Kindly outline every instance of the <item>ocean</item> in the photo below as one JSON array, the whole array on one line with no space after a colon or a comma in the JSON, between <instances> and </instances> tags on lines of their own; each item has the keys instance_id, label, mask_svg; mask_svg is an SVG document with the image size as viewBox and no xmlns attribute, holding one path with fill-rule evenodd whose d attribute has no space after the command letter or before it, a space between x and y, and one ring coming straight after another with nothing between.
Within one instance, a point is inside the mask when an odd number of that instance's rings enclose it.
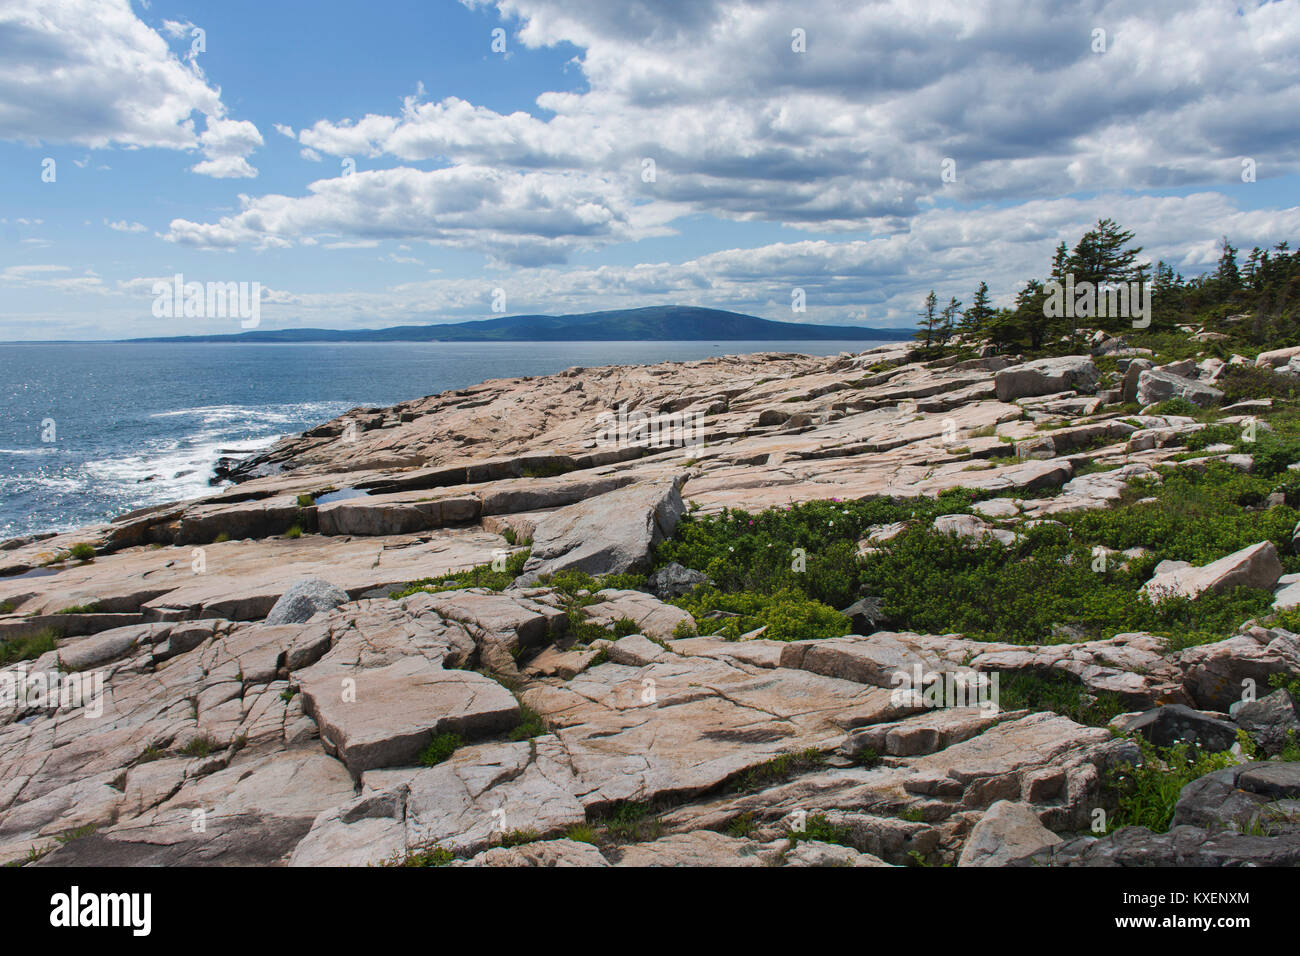
<instances>
[{"instance_id":1,"label":"ocean","mask_svg":"<svg viewBox=\"0 0 1300 956\"><path fill-rule=\"evenodd\" d=\"M885 343L818 341L705 341L680 342L230 344L226 343L84 343L0 345L0 394L5 412L0 422L0 539L91 524L140 507L211 493L212 466L220 456L255 451L360 405L384 406L494 378L551 374L575 365L642 364L762 351L785 351L824 355L860 351Z\"/></svg>"}]
</instances>

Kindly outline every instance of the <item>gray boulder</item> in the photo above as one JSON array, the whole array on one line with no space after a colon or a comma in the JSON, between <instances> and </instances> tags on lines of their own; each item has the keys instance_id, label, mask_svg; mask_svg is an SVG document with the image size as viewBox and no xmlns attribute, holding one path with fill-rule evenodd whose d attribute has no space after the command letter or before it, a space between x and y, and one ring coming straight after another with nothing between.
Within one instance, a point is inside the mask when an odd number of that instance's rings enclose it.
<instances>
[{"instance_id":1,"label":"gray boulder","mask_svg":"<svg viewBox=\"0 0 1300 956\"><path fill-rule=\"evenodd\" d=\"M316 613L333 609L349 600L347 593L329 582L318 578L305 578L294 583L276 602L263 623L270 625L305 623Z\"/></svg>"},{"instance_id":2,"label":"gray boulder","mask_svg":"<svg viewBox=\"0 0 1300 956\"><path fill-rule=\"evenodd\" d=\"M648 567L654 547L672 534L685 509L677 478L660 481L637 483L554 511L538 521L534 534L531 555L517 581L521 586L535 583L541 575L566 570L580 571L593 575L638 571Z\"/></svg>"},{"instance_id":3,"label":"gray boulder","mask_svg":"<svg viewBox=\"0 0 1300 956\"><path fill-rule=\"evenodd\" d=\"M1037 813L1025 803L1000 800L993 803L973 828L957 863L958 867L983 866L1004 866L1011 860L1032 854L1061 842L1061 838L1042 824Z\"/></svg>"},{"instance_id":4,"label":"gray boulder","mask_svg":"<svg viewBox=\"0 0 1300 956\"><path fill-rule=\"evenodd\" d=\"M1300 865L1300 829L1267 836L1247 835L1227 830L1213 830L1191 826L1178 826L1165 833L1155 833L1143 827L1126 827L1101 838L1086 836L1073 839L1006 864L1016 867L1066 866L1075 867L1207 867L1243 866L1262 867L1292 867Z\"/></svg>"},{"instance_id":5,"label":"gray boulder","mask_svg":"<svg viewBox=\"0 0 1300 956\"><path fill-rule=\"evenodd\" d=\"M1157 369L1147 369L1140 373L1137 381L1136 402L1144 407L1175 398L1181 398L1200 407L1210 407L1221 404L1225 394L1222 391L1213 387L1168 371Z\"/></svg>"},{"instance_id":6,"label":"gray boulder","mask_svg":"<svg viewBox=\"0 0 1300 956\"><path fill-rule=\"evenodd\" d=\"M1152 709L1117 723L1118 728L1124 732L1140 734L1153 744L1160 747L1169 747L1181 742L1195 744L1198 748L1213 752L1229 750L1236 741L1237 728L1234 724L1179 704L1170 704Z\"/></svg>"},{"instance_id":7,"label":"gray boulder","mask_svg":"<svg viewBox=\"0 0 1300 956\"><path fill-rule=\"evenodd\" d=\"M1090 393L1094 392L1099 378L1099 371L1091 358L1086 356L1066 356L1037 360L1010 367L995 374L996 395L999 401L1010 401L1017 398L1052 394L1071 390Z\"/></svg>"},{"instance_id":8,"label":"gray boulder","mask_svg":"<svg viewBox=\"0 0 1300 956\"><path fill-rule=\"evenodd\" d=\"M1300 745L1300 713L1292 696L1285 688L1278 690L1258 700L1234 704L1230 710L1233 720L1246 731L1265 754L1277 755L1291 739Z\"/></svg>"},{"instance_id":9,"label":"gray boulder","mask_svg":"<svg viewBox=\"0 0 1300 956\"><path fill-rule=\"evenodd\" d=\"M1150 360L1139 358L1128 360L1127 368L1125 368L1120 390L1120 401L1127 403L1136 402L1139 376L1144 372L1153 368L1153 364Z\"/></svg>"},{"instance_id":10,"label":"gray boulder","mask_svg":"<svg viewBox=\"0 0 1300 956\"><path fill-rule=\"evenodd\" d=\"M1206 775L1188 783L1181 792L1172 821L1173 826L1187 825L1208 828L1258 831L1262 824L1286 825L1288 816L1300 818L1300 764L1261 761L1232 766Z\"/></svg>"},{"instance_id":11,"label":"gray boulder","mask_svg":"<svg viewBox=\"0 0 1300 956\"><path fill-rule=\"evenodd\" d=\"M711 583L710 579L701 572L687 568L676 562L672 562L648 577L647 585L657 597L663 600L669 600L683 596L698 586Z\"/></svg>"},{"instance_id":12,"label":"gray boulder","mask_svg":"<svg viewBox=\"0 0 1300 956\"><path fill-rule=\"evenodd\" d=\"M864 596L840 611L851 620L853 634L870 635L879 629L877 625L887 620L887 616L883 612L881 599L873 596Z\"/></svg>"}]
</instances>

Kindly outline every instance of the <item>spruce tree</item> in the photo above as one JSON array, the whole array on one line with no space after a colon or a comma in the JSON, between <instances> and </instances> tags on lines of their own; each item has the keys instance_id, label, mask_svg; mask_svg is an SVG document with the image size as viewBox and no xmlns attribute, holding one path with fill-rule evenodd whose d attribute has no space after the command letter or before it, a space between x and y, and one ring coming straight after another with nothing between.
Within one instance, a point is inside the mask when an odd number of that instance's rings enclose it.
<instances>
[{"instance_id":1,"label":"spruce tree","mask_svg":"<svg viewBox=\"0 0 1300 956\"><path fill-rule=\"evenodd\" d=\"M965 311L960 326L960 331L969 338L974 338L987 335L989 331L989 323L995 313L991 306L987 283L982 281L974 294L971 306Z\"/></svg>"},{"instance_id":2,"label":"spruce tree","mask_svg":"<svg viewBox=\"0 0 1300 956\"><path fill-rule=\"evenodd\" d=\"M914 337L924 342L924 346L927 350L931 348L938 328L939 318L937 310L937 298L934 290L931 290L925 300L923 309L918 315L920 319L919 328Z\"/></svg>"}]
</instances>

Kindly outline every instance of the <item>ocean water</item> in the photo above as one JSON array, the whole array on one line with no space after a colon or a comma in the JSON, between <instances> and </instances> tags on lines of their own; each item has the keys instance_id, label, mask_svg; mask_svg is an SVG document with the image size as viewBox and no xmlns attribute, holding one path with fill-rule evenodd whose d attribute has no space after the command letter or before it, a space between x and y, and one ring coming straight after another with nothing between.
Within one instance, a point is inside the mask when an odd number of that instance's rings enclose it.
<instances>
[{"instance_id":1,"label":"ocean water","mask_svg":"<svg viewBox=\"0 0 1300 956\"><path fill-rule=\"evenodd\" d=\"M575 365L642 364L762 351L787 351L826 355L875 347L875 342L699 342L234 344L224 343L85 343L0 345L0 540L36 531L65 530L97 522L135 508L211 493L212 466L221 455L254 451L360 405L384 406L497 377L551 374Z\"/></svg>"}]
</instances>

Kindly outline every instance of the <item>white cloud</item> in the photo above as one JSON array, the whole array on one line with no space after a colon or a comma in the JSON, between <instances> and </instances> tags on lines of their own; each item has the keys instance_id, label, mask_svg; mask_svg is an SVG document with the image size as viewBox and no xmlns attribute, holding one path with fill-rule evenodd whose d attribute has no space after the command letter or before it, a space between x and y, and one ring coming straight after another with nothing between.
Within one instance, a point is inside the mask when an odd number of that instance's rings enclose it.
<instances>
[{"instance_id":1,"label":"white cloud","mask_svg":"<svg viewBox=\"0 0 1300 956\"><path fill-rule=\"evenodd\" d=\"M120 147L153 147L183 150L202 148L207 159L194 169L209 175L256 175L236 150L235 143L261 145L261 138L251 123L227 120L219 90L210 85L199 66L179 60L162 35L138 19L126 0L8 0L0 9L0 138L28 143L70 143L93 148ZM172 37L186 36L193 25L185 21L165 21L162 30ZM200 134L195 129L195 113L206 117L206 131Z\"/></svg>"},{"instance_id":2,"label":"white cloud","mask_svg":"<svg viewBox=\"0 0 1300 956\"><path fill-rule=\"evenodd\" d=\"M207 159L191 168L195 172L217 178L251 178L257 176L257 170L247 162L246 157L263 144L262 136L253 123L245 121L213 119L209 116L205 130L200 137L200 145Z\"/></svg>"},{"instance_id":3,"label":"white cloud","mask_svg":"<svg viewBox=\"0 0 1300 956\"><path fill-rule=\"evenodd\" d=\"M106 222L109 228L115 231L129 233L138 233L147 231L147 227L143 223L123 221L116 221Z\"/></svg>"},{"instance_id":4,"label":"white cloud","mask_svg":"<svg viewBox=\"0 0 1300 956\"><path fill-rule=\"evenodd\" d=\"M606 181L577 174L520 173L473 165L425 171L405 167L368 171L310 183L310 195L298 198L276 195L253 198L241 195L242 211L210 224L174 219L166 238L181 244L228 249L241 244L289 244L300 238L328 234L365 239L416 239L481 250L506 263L534 266L562 262L571 251L664 233L663 221L673 214L662 207L639 206Z\"/></svg>"},{"instance_id":5,"label":"white cloud","mask_svg":"<svg viewBox=\"0 0 1300 956\"><path fill-rule=\"evenodd\" d=\"M664 304L689 304L745 311L775 320L889 327L911 326L927 289L934 288L944 300L953 295L968 303L978 283L987 280L998 305L1009 305L1025 279L1046 274L1055 245L1063 236L1072 243L1099 218L1111 215L1136 232L1145 259L1162 259L1190 276L1206 269L1218 254L1215 237L1227 234L1241 248L1270 245L1275 235L1300 235L1300 208L1246 210L1220 194L1207 192L1181 197L1108 194L1089 199L1036 200L996 209L930 209L913 218L904 229L872 239L830 241L817 239L720 250L680 261L560 269L547 267L478 278L436 278L401 284L380 292L326 293L280 291L274 300L284 311L269 310L263 319L270 328L282 324L351 327L488 317L493 289L506 289L509 313L558 313ZM794 287L805 289L808 312L791 312L791 294Z\"/></svg>"},{"instance_id":6,"label":"white cloud","mask_svg":"<svg viewBox=\"0 0 1300 956\"><path fill-rule=\"evenodd\" d=\"M543 93L536 111L502 114L452 96L433 103L408 96L399 115L319 122L299 132L300 142L320 153L585 172L629 187L644 201L686 203L696 211L735 219L775 221L815 230L853 230L884 217L911 217L931 201L1051 197L1082 191L1180 186L1235 180L1243 156L1256 157L1274 175L1300 170L1300 145L1292 134L1300 104L1300 20L1290 2L1239 8L1219 0L1155 0L1138 8L1118 1L1044 5L1033 0L986 0L976 3L904 0L847 6L839 0L629 2L597 5L578 0L464 0L470 6L492 6L519 24L518 41L534 47L570 42L584 50L578 61L590 87L582 93ZM643 185L638 174L644 157L656 160L657 181ZM1093 28L1107 30L1107 52L1092 52ZM791 50L791 30L806 30L806 53ZM941 180L943 160L955 161L956 181Z\"/></svg>"}]
</instances>

